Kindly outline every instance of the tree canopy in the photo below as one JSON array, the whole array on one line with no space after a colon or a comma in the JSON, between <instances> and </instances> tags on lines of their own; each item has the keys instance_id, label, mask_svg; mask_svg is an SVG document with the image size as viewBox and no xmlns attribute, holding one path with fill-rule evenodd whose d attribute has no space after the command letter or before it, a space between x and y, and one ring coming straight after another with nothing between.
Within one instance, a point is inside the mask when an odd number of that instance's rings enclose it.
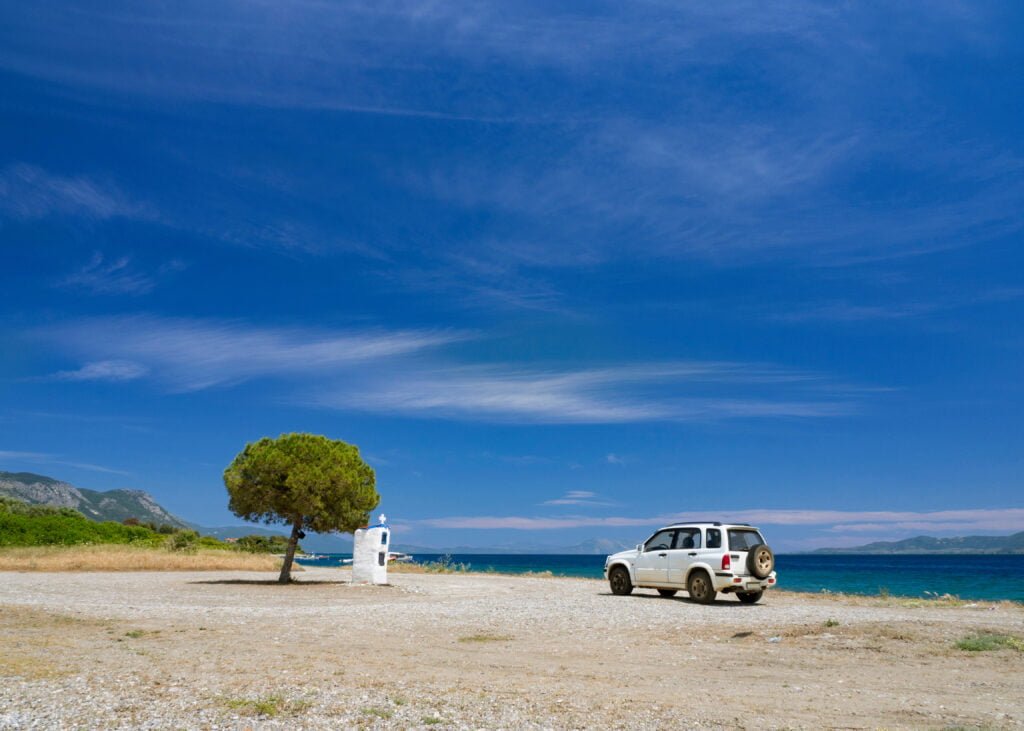
<instances>
[{"instance_id":1,"label":"tree canopy","mask_svg":"<svg viewBox=\"0 0 1024 731\"><path fill-rule=\"evenodd\" d=\"M296 546L304 529L319 532L351 532L368 523L370 513L379 503L373 469L363 461L356 446L319 435L292 433L247 444L224 472L224 482L229 494L229 508L242 519L267 523L284 523L293 526L279 581L288 583Z\"/></svg>"}]
</instances>

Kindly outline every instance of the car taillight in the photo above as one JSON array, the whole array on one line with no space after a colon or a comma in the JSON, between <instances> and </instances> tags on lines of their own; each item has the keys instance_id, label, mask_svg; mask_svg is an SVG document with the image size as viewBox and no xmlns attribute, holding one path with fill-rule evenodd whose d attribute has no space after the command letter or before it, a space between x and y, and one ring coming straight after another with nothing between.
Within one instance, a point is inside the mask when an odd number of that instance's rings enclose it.
<instances>
[{"instance_id":1,"label":"car taillight","mask_svg":"<svg viewBox=\"0 0 1024 731\"><path fill-rule=\"evenodd\" d=\"M721 567L722 571L731 569L731 559L729 554L724 554L721 563Z\"/></svg>"}]
</instances>

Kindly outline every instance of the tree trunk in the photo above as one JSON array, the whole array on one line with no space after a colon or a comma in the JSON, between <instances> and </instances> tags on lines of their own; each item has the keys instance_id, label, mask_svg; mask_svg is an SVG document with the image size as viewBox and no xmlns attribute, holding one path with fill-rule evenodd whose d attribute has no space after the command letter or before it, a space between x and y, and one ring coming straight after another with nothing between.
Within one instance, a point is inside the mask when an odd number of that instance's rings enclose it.
<instances>
[{"instance_id":1,"label":"tree trunk","mask_svg":"<svg viewBox=\"0 0 1024 731\"><path fill-rule=\"evenodd\" d=\"M290 583L290 574L301 528L301 520L294 522L293 528L284 559L279 577L278 582L285 584Z\"/></svg>"}]
</instances>

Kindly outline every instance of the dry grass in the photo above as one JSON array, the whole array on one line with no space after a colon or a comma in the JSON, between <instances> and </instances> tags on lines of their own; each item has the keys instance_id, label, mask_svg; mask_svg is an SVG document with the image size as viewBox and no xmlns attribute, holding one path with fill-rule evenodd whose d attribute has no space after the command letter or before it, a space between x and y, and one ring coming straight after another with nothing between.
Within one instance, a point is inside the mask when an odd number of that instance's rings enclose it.
<instances>
[{"instance_id":1,"label":"dry grass","mask_svg":"<svg viewBox=\"0 0 1024 731\"><path fill-rule=\"evenodd\" d=\"M68 656L68 650L73 644L72 637L84 632L96 632L107 625L104 621L88 620L18 606L4 605L0 613L0 678L19 677L30 680L44 680L73 674L74 670Z\"/></svg>"},{"instance_id":2,"label":"dry grass","mask_svg":"<svg viewBox=\"0 0 1024 731\"><path fill-rule=\"evenodd\" d=\"M33 571L50 572L73 571L192 571L215 570L276 571L280 569L280 559L272 555L216 550L201 550L192 554L172 553L162 549L132 547L123 545L99 545L93 546L10 548L0 550L0 571Z\"/></svg>"},{"instance_id":3,"label":"dry grass","mask_svg":"<svg viewBox=\"0 0 1024 731\"><path fill-rule=\"evenodd\" d=\"M31 680L40 680L57 678L70 673L66 670L62 670L53 662L30 655L5 651L0 657L0 677L19 677Z\"/></svg>"},{"instance_id":4,"label":"dry grass","mask_svg":"<svg viewBox=\"0 0 1024 731\"><path fill-rule=\"evenodd\" d=\"M387 567L388 573L423 574L438 574L469 573L470 569L468 564L455 564L450 562L440 561L435 562L422 563L410 562L389 562ZM473 573L485 573L477 571Z\"/></svg>"}]
</instances>

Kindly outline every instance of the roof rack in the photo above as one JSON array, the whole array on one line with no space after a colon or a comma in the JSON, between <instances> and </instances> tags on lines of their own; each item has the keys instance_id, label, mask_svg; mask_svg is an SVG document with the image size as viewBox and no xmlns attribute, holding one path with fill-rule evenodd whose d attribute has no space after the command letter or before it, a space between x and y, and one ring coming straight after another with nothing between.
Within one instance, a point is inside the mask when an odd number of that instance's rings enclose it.
<instances>
[{"instance_id":1,"label":"roof rack","mask_svg":"<svg viewBox=\"0 0 1024 731\"><path fill-rule=\"evenodd\" d=\"M676 521L665 528L669 528L686 525L704 525L721 526L724 524L719 521ZM732 525L748 527L753 527L748 523L736 523L730 522L727 524Z\"/></svg>"}]
</instances>

